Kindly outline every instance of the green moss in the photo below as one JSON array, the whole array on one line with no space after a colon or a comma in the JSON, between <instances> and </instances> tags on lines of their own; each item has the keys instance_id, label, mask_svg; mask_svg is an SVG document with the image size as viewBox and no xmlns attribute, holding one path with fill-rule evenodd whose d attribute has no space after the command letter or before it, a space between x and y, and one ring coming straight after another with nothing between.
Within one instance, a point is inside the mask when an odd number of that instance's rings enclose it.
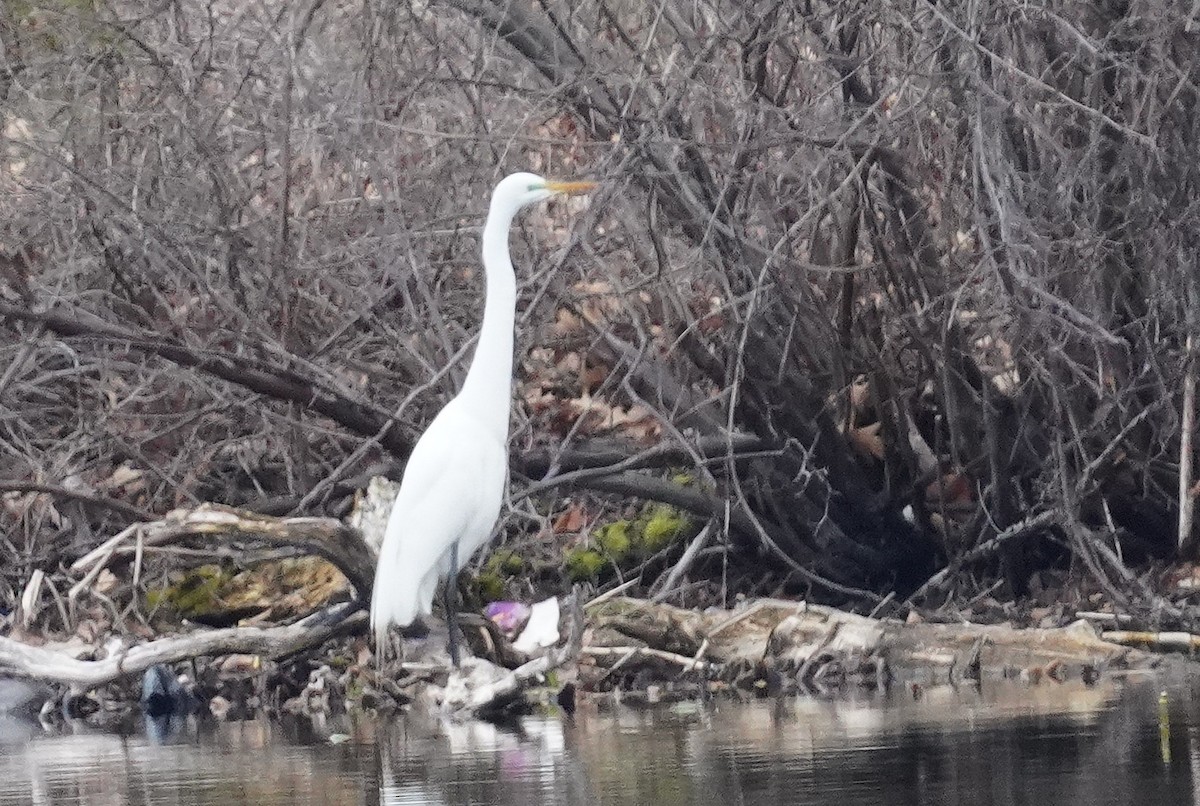
<instances>
[{"instance_id":1,"label":"green moss","mask_svg":"<svg viewBox=\"0 0 1200 806\"><path fill-rule=\"evenodd\" d=\"M515 552L510 550L500 550L489 555L480 573L474 577L473 582L476 594L483 603L504 599L509 578L527 572L527 561Z\"/></svg>"},{"instance_id":2,"label":"green moss","mask_svg":"<svg viewBox=\"0 0 1200 806\"><path fill-rule=\"evenodd\" d=\"M662 550L678 539L688 525L688 519L676 508L661 504L648 507L643 516L645 520L641 530L642 546L646 554L652 554Z\"/></svg>"},{"instance_id":3,"label":"green moss","mask_svg":"<svg viewBox=\"0 0 1200 806\"><path fill-rule=\"evenodd\" d=\"M677 485L682 486L689 486L697 480L693 474L685 472L676 473L672 478L672 482Z\"/></svg>"},{"instance_id":4,"label":"green moss","mask_svg":"<svg viewBox=\"0 0 1200 806\"><path fill-rule=\"evenodd\" d=\"M144 598L147 611L154 612L163 602L165 592L161 589L153 589L146 591Z\"/></svg>"},{"instance_id":5,"label":"green moss","mask_svg":"<svg viewBox=\"0 0 1200 806\"><path fill-rule=\"evenodd\" d=\"M581 582L595 579L608 563L604 556L598 550L586 548L576 548L565 551L565 563L568 576L574 582Z\"/></svg>"},{"instance_id":6,"label":"green moss","mask_svg":"<svg viewBox=\"0 0 1200 806\"><path fill-rule=\"evenodd\" d=\"M473 579L477 595L484 602L496 601L504 598L505 580L498 574L492 571L483 570Z\"/></svg>"},{"instance_id":7,"label":"green moss","mask_svg":"<svg viewBox=\"0 0 1200 806\"><path fill-rule=\"evenodd\" d=\"M348 654L336 653L327 656L325 660L332 670L339 672L344 672L356 663L356 659Z\"/></svg>"},{"instance_id":8,"label":"green moss","mask_svg":"<svg viewBox=\"0 0 1200 806\"><path fill-rule=\"evenodd\" d=\"M678 541L690 527L691 522L683 511L668 505L647 503L636 518L618 520L597 527L592 533L590 544L565 549L563 559L568 577L573 581L594 580L610 566L621 569L632 568Z\"/></svg>"},{"instance_id":9,"label":"green moss","mask_svg":"<svg viewBox=\"0 0 1200 806\"><path fill-rule=\"evenodd\" d=\"M630 535L630 521L620 520L606 525L595 531L594 536L596 543L605 554L616 564L620 564L630 553L633 542Z\"/></svg>"},{"instance_id":10,"label":"green moss","mask_svg":"<svg viewBox=\"0 0 1200 806\"><path fill-rule=\"evenodd\" d=\"M500 551L492 553L484 565L485 569L499 575L513 577L526 570L526 564L520 554L510 551Z\"/></svg>"},{"instance_id":11,"label":"green moss","mask_svg":"<svg viewBox=\"0 0 1200 806\"><path fill-rule=\"evenodd\" d=\"M184 617L193 617L213 612L221 607L220 594L223 587L232 577L231 573L215 565L205 565L188 571L178 581L159 590L148 591L146 595L146 605L152 610L165 606L171 608Z\"/></svg>"}]
</instances>

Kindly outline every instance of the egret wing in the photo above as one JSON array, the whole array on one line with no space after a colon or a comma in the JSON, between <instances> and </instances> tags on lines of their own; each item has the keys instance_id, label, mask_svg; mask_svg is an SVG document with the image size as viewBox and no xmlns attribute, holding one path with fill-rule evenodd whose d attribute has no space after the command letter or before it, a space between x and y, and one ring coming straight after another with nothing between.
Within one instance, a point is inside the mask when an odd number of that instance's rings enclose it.
<instances>
[{"instance_id":1,"label":"egret wing","mask_svg":"<svg viewBox=\"0 0 1200 806\"><path fill-rule=\"evenodd\" d=\"M372 599L371 620L378 634L391 622L404 626L430 609L437 578L448 563L447 552L459 541L479 545L474 533L485 520L490 532L499 508L499 495L492 492L496 451L481 449L479 429L460 418L448 407L437 417L415 447L404 472L401 489L392 510L381 549Z\"/></svg>"}]
</instances>

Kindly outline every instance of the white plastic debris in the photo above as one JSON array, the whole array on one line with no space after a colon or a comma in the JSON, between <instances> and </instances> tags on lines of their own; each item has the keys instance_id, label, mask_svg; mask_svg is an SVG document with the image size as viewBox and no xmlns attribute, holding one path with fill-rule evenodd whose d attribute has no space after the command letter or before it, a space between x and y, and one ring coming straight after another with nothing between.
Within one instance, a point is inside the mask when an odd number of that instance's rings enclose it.
<instances>
[{"instance_id":1,"label":"white plastic debris","mask_svg":"<svg viewBox=\"0 0 1200 806\"><path fill-rule=\"evenodd\" d=\"M552 597L532 605L530 615L525 628L513 643L513 647L518 651L528 654L540 648L552 646L558 642L560 637L558 628L560 612L557 598Z\"/></svg>"}]
</instances>

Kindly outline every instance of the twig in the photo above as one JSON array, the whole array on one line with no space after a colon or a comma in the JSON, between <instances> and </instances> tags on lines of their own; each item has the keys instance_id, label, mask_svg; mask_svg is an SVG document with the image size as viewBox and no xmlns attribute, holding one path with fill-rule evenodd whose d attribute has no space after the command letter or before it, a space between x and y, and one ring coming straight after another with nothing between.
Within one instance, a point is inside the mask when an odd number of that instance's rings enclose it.
<instances>
[{"instance_id":1,"label":"twig","mask_svg":"<svg viewBox=\"0 0 1200 806\"><path fill-rule=\"evenodd\" d=\"M198 349L148 333L110 323L84 310L63 305L45 311L0 302L0 318L39 322L58 335L120 342L133 349L156 355L179 366L191 368L274 399L296 403L325 416L352 432L369 437L380 432L389 417L369 402L353 397L313 377L293 370L256 364L244 355ZM407 456L412 445L405 435L390 430L384 432L383 445L396 456ZM304 363L299 357L288 355L297 364Z\"/></svg>"},{"instance_id":2,"label":"twig","mask_svg":"<svg viewBox=\"0 0 1200 806\"><path fill-rule=\"evenodd\" d=\"M581 653L595 657L604 657L623 656L622 664L633 658L644 657L659 659L680 666L684 672L690 671L699 664L698 657L690 658L679 654L647 647L627 646L621 647L599 646L584 647Z\"/></svg>"},{"instance_id":3,"label":"twig","mask_svg":"<svg viewBox=\"0 0 1200 806\"><path fill-rule=\"evenodd\" d=\"M6 390L16 376L24 367L44 329L44 325L36 324L24 340L21 346L5 371L0 377L0 401L2 401Z\"/></svg>"},{"instance_id":4,"label":"twig","mask_svg":"<svg viewBox=\"0 0 1200 806\"><path fill-rule=\"evenodd\" d=\"M611 589L596 596L584 604L585 609L593 607L619 595L630 588L637 584L640 580L636 578L627 581Z\"/></svg>"},{"instance_id":5,"label":"twig","mask_svg":"<svg viewBox=\"0 0 1200 806\"><path fill-rule=\"evenodd\" d=\"M102 544L99 548L90 553L85 558L95 558L85 576L69 589L67 598L68 612L72 618L72 623L76 611L75 604L78 598L84 590L91 587L120 545L131 534L137 534L140 530L141 524L134 524L121 531L118 535ZM77 561L71 568L81 567L81 561Z\"/></svg>"},{"instance_id":6,"label":"twig","mask_svg":"<svg viewBox=\"0 0 1200 806\"><path fill-rule=\"evenodd\" d=\"M1090 611L1079 611L1074 614L1076 618L1108 625L1115 626L1123 624L1133 624L1136 620L1134 617L1127 614L1110 613Z\"/></svg>"},{"instance_id":7,"label":"twig","mask_svg":"<svg viewBox=\"0 0 1200 806\"><path fill-rule=\"evenodd\" d=\"M103 565L121 543L127 540L131 534L135 533L140 524L132 524L88 553L74 562L70 568L71 573L80 573L84 569L96 564Z\"/></svg>"},{"instance_id":8,"label":"twig","mask_svg":"<svg viewBox=\"0 0 1200 806\"><path fill-rule=\"evenodd\" d=\"M1112 454L1123 444L1128 435L1162 404L1162 399L1148 404L1124 426L1095 458L1084 467L1075 486L1075 497L1081 497L1086 494L1095 475Z\"/></svg>"},{"instance_id":9,"label":"twig","mask_svg":"<svg viewBox=\"0 0 1200 806\"><path fill-rule=\"evenodd\" d=\"M554 468L573 469L606 469L611 472L621 469L629 458L629 452L620 446L606 445L600 440L565 450L555 456L542 452L533 453L519 457L515 469L528 477L563 484L565 474L548 477ZM757 436L739 433L732 433L698 438L685 444L669 443L649 448L637 454L638 461L634 466L639 468L652 467L668 467L695 460L695 456L724 459L728 454L756 453L766 448L763 440Z\"/></svg>"},{"instance_id":10,"label":"twig","mask_svg":"<svg viewBox=\"0 0 1200 806\"><path fill-rule=\"evenodd\" d=\"M967 552L958 559L933 575L915 592L906 600L909 604L927 597L936 590L940 589L951 575L964 565L976 561L992 554L1009 541L1060 523L1058 515L1051 511L1045 511L1033 517L1025 519L1013 525Z\"/></svg>"},{"instance_id":11,"label":"twig","mask_svg":"<svg viewBox=\"0 0 1200 806\"><path fill-rule=\"evenodd\" d=\"M702 548L706 545L713 531L714 521L710 519L691 542L685 550L679 561L673 566L659 590L651 599L652 603L660 602L671 593L678 580L687 572Z\"/></svg>"},{"instance_id":12,"label":"twig","mask_svg":"<svg viewBox=\"0 0 1200 806\"><path fill-rule=\"evenodd\" d=\"M719 624L707 633L707 637L711 638L765 608L769 606L775 606L780 603L776 600L764 600L760 599L744 609ZM794 607L797 613L804 610L808 607L804 601L798 602L788 602L785 606Z\"/></svg>"},{"instance_id":13,"label":"twig","mask_svg":"<svg viewBox=\"0 0 1200 806\"><path fill-rule=\"evenodd\" d=\"M321 480L292 507L290 511L303 511L316 499L339 481L347 470L358 465L363 457L377 446L384 446L384 438L399 420L414 399L439 383L458 363L460 356L466 350L465 346L426 381L413 387L375 434L362 442L332 471Z\"/></svg>"},{"instance_id":14,"label":"twig","mask_svg":"<svg viewBox=\"0 0 1200 806\"><path fill-rule=\"evenodd\" d=\"M1037 87L1066 105L1128 137L1147 148L1154 148L1156 144L1154 138L1121 123L1102 112L1078 101L991 50L953 21L940 6L935 5L931 0L925 0L926 7L969 46L983 54L998 67L1020 77L1033 86Z\"/></svg>"},{"instance_id":15,"label":"twig","mask_svg":"<svg viewBox=\"0 0 1200 806\"><path fill-rule=\"evenodd\" d=\"M20 599L21 624L26 630L31 627L36 616L37 604L40 599L41 589L45 579L45 572L41 569L34 569Z\"/></svg>"},{"instance_id":16,"label":"twig","mask_svg":"<svg viewBox=\"0 0 1200 806\"><path fill-rule=\"evenodd\" d=\"M1178 529L1177 546L1181 554L1189 542L1192 530L1195 506L1195 496L1192 489L1193 459L1193 443L1196 420L1196 393L1197 371L1194 338L1190 333L1186 340L1186 370L1184 379L1180 453L1179 504L1180 511Z\"/></svg>"},{"instance_id":17,"label":"twig","mask_svg":"<svg viewBox=\"0 0 1200 806\"><path fill-rule=\"evenodd\" d=\"M112 510L138 520L153 520L153 515L135 506L110 498L72 489L59 485L29 482L12 479L0 479L0 491L46 493L54 496L78 501L89 507Z\"/></svg>"},{"instance_id":18,"label":"twig","mask_svg":"<svg viewBox=\"0 0 1200 806\"><path fill-rule=\"evenodd\" d=\"M868 615L869 618L878 618L883 611L890 606L896 597L895 591L893 590L888 593L872 610Z\"/></svg>"}]
</instances>

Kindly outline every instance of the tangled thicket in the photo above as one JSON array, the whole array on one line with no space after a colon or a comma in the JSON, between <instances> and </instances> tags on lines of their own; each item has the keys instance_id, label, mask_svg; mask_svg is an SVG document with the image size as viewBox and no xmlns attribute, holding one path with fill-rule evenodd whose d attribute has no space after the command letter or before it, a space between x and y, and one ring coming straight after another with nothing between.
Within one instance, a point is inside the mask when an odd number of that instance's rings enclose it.
<instances>
[{"instance_id":1,"label":"tangled thicket","mask_svg":"<svg viewBox=\"0 0 1200 806\"><path fill-rule=\"evenodd\" d=\"M801 584L816 598L868 607L890 590L909 595L948 563L977 573L937 575L921 594L1005 580L1018 595L1037 569L1071 556L1127 608L1150 602L1129 565L1174 553L1191 497L1184 396L1197 321L1198 45L1187 4L1147 0L1012 2L701 0L471 0L142 4L120 0L36 0L2 5L0 27L5 163L0 174L0 364L1 602L12 603L32 570L58 568L131 520L209 499L275 513L335 511L368 472L398 468L414 435L461 377L479 305L478 228L491 182L510 169L603 178L591 205L532 216L513 239L521 281L519 409L511 448L517 489L533 481L542 498L514 501L513 528L548 528L562 491L662 499L712 522L727 551L702 553L693 573L740 568L762 585Z\"/></svg>"}]
</instances>

